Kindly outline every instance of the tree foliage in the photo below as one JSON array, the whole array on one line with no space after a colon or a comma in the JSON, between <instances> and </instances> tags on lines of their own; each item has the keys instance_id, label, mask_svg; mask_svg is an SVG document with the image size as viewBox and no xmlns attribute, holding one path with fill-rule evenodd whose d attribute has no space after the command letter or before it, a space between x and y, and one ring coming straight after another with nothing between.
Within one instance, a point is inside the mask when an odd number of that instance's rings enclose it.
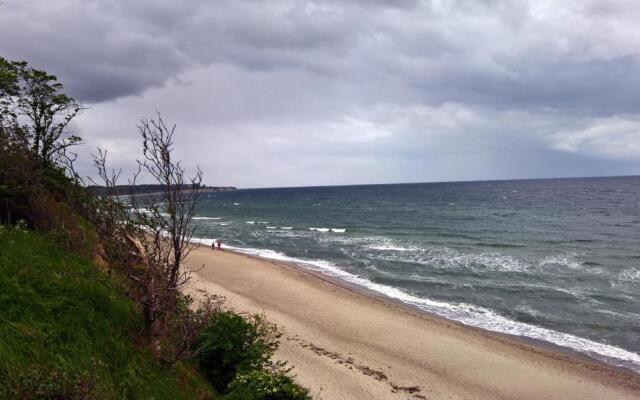
<instances>
[{"instance_id":1,"label":"tree foliage","mask_svg":"<svg viewBox=\"0 0 640 400\"><path fill-rule=\"evenodd\" d=\"M53 162L64 162L76 158L68 150L82 141L80 137L71 134L67 129L70 123L84 108L74 99L63 92L64 86L57 81L57 77L46 72L32 68L24 61L9 61L0 57L0 130L14 142L23 143L45 165L49 165Z\"/></svg>"}]
</instances>

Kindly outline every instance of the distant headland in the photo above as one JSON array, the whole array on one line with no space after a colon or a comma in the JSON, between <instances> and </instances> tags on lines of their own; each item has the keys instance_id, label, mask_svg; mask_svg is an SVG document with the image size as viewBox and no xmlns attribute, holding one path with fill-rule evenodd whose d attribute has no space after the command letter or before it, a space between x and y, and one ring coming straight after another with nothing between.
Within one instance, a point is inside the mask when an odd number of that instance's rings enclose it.
<instances>
[{"instance_id":1,"label":"distant headland","mask_svg":"<svg viewBox=\"0 0 640 400\"><path fill-rule=\"evenodd\" d=\"M118 185L113 188L121 195L138 194L148 194L161 193L164 189L163 185L153 184L143 184L134 186L126 185ZM197 191L201 193L205 193L237 190L237 188L232 186L217 186L197 185ZM106 187L102 186L92 185L87 187L87 189L92 195L103 196L109 194Z\"/></svg>"}]
</instances>

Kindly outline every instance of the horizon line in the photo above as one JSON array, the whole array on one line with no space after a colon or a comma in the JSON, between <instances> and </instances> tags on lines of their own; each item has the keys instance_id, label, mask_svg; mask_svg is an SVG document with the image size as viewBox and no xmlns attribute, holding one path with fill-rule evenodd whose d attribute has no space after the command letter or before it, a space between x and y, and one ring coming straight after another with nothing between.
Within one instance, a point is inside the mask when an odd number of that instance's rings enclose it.
<instances>
[{"instance_id":1,"label":"horizon line","mask_svg":"<svg viewBox=\"0 0 640 400\"><path fill-rule=\"evenodd\" d=\"M242 187L236 186L236 190L278 189L312 188L333 187L369 186L378 186L430 184L453 183L470 183L493 182L519 181L554 180L586 179L621 178L627 178L640 177L640 174L632 174L628 175L605 175L583 176L569 176L553 177L531 178L510 178L488 179L454 180L417 181L407 182L368 183L341 184L313 185L287 186L271 186L249 187ZM208 184L206 186L215 186Z\"/></svg>"}]
</instances>

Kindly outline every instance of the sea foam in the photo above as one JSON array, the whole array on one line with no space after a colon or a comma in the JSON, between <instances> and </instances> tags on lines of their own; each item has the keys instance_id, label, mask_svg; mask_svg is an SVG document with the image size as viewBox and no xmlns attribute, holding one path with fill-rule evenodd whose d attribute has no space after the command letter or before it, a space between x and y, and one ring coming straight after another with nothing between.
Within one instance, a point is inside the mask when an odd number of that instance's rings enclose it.
<instances>
[{"instance_id":1,"label":"sea foam","mask_svg":"<svg viewBox=\"0 0 640 400\"><path fill-rule=\"evenodd\" d=\"M310 227L309 230L313 231L326 233L327 232L341 233L345 233L347 229L343 228L329 228L321 227L323 228Z\"/></svg>"}]
</instances>

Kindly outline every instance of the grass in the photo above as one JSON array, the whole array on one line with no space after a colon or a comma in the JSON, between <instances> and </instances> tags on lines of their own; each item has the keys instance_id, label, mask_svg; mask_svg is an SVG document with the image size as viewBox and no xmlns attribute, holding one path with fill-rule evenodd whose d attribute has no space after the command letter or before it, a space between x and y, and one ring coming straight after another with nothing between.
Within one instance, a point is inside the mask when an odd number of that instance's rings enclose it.
<instances>
[{"instance_id":1,"label":"grass","mask_svg":"<svg viewBox=\"0 0 640 400\"><path fill-rule=\"evenodd\" d=\"M130 301L120 298L112 280L100 271L87 259L70 255L56 247L53 241L41 234L0 225L0 333L0 398L16 398L183 399L212 398L210 386L187 364L171 369L165 369L154 364L146 353L136 347L133 340L141 328L141 321Z\"/></svg>"}]
</instances>

